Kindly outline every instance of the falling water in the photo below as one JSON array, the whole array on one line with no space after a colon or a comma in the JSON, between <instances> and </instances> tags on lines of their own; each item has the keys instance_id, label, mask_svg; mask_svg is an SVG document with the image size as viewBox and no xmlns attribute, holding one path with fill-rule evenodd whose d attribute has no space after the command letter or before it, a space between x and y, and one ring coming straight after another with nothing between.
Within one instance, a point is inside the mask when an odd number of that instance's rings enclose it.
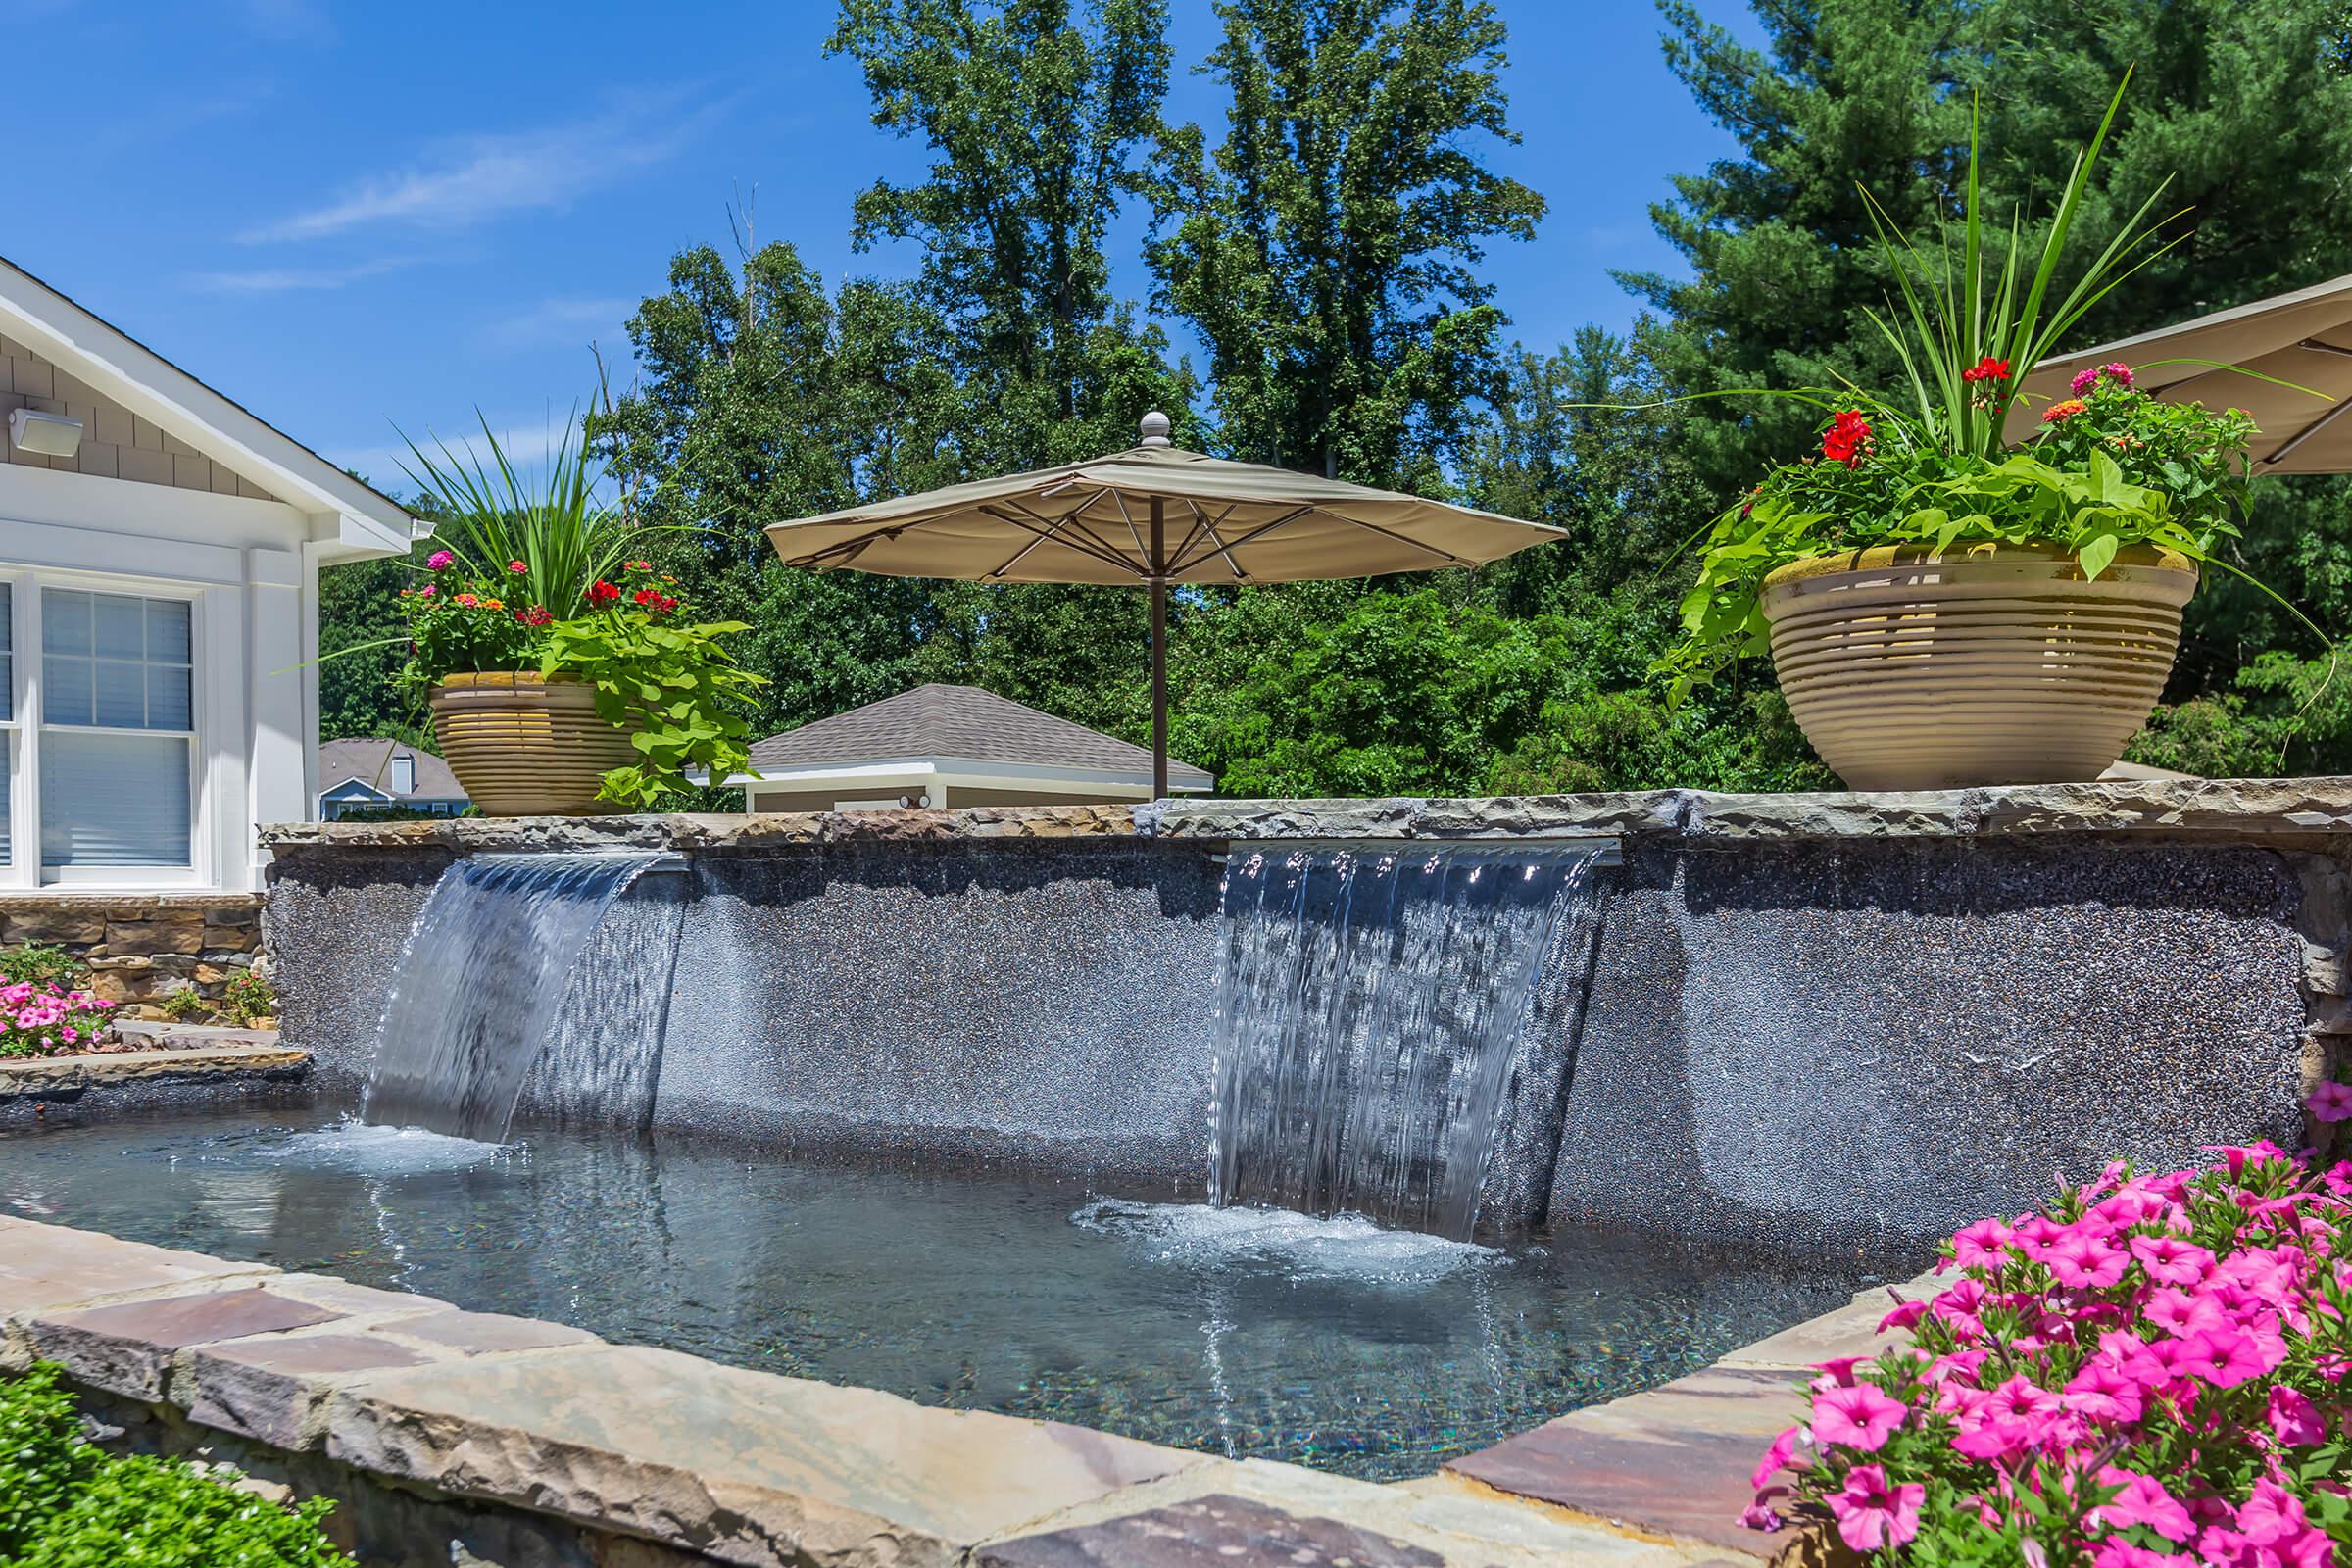
<instances>
[{"instance_id":1,"label":"falling water","mask_svg":"<svg viewBox=\"0 0 2352 1568\"><path fill-rule=\"evenodd\" d=\"M1547 968L1569 963L1570 930L1589 937L1593 909L1590 874L1601 848L1302 848L1283 856L1236 851L1226 872L1210 1199L1220 1205L1253 1200L1326 1216L1348 1212L1458 1240L1471 1236L1517 1066L1529 1057L1536 998ZM1548 1071L1565 1074L1565 1055L1552 1052Z\"/></svg>"},{"instance_id":2,"label":"falling water","mask_svg":"<svg viewBox=\"0 0 2352 1568\"><path fill-rule=\"evenodd\" d=\"M443 873L417 916L395 973L362 1107L363 1120L494 1142L504 1141L527 1083L559 1114L578 1120L583 1106L598 1106L598 1119L641 1119L639 1111L612 1109L624 1074L650 1095L649 1053L657 1053L678 932L673 900L643 916L622 922L598 945L602 962L579 966L609 912L638 878L665 858L657 854L487 855L462 858Z\"/></svg>"}]
</instances>

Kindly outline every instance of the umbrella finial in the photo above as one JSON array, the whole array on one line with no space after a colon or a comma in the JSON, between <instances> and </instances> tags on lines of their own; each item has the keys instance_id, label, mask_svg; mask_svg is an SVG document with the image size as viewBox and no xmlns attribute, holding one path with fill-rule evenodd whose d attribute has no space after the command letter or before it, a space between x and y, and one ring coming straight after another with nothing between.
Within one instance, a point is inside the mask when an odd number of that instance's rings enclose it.
<instances>
[{"instance_id":1,"label":"umbrella finial","mask_svg":"<svg viewBox=\"0 0 2352 1568\"><path fill-rule=\"evenodd\" d=\"M1169 418L1163 412L1152 411L1144 415L1139 422L1140 444L1145 447L1164 447L1170 445L1169 434L1172 426Z\"/></svg>"}]
</instances>

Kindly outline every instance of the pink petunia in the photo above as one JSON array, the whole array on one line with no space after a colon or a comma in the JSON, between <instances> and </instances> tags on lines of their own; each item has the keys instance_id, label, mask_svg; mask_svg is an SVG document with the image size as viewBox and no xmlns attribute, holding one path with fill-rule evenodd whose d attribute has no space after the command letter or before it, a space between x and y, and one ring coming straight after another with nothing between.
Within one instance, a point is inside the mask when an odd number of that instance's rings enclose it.
<instances>
[{"instance_id":1,"label":"pink petunia","mask_svg":"<svg viewBox=\"0 0 2352 1568\"><path fill-rule=\"evenodd\" d=\"M1788 1465L1801 1440L1802 1434L1800 1427L1791 1426L1777 1436L1752 1474L1750 1488L1761 1491L1772 1476Z\"/></svg>"},{"instance_id":2,"label":"pink petunia","mask_svg":"<svg viewBox=\"0 0 2352 1568\"><path fill-rule=\"evenodd\" d=\"M2263 1355L2252 1336L2231 1328L2198 1330L2185 1340L2177 1370L2201 1379L2219 1389L2230 1389L2266 1372Z\"/></svg>"},{"instance_id":3,"label":"pink petunia","mask_svg":"<svg viewBox=\"0 0 2352 1568\"><path fill-rule=\"evenodd\" d=\"M2104 1289L2120 1282L2130 1261L2130 1254L2101 1239L2077 1232L2063 1238L2047 1248L2041 1259L2060 1283L2072 1289Z\"/></svg>"},{"instance_id":4,"label":"pink petunia","mask_svg":"<svg viewBox=\"0 0 2352 1568\"><path fill-rule=\"evenodd\" d=\"M1858 1465L1848 1475L1842 1488L1826 1498L1842 1541L1855 1551L1872 1551L1908 1543L1916 1536L1925 1493L1924 1483L1890 1484L1882 1465Z\"/></svg>"},{"instance_id":5,"label":"pink petunia","mask_svg":"<svg viewBox=\"0 0 2352 1568\"><path fill-rule=\"evenodd\" d=\"M2283 1384L2271 1388L2266 1420L2280 1445L2291 1447L2315 1446L2325 1441L2328 1435L2326 1423L2311 1400L2297 1390Z\"/></svg>"},{"instance_id":6,"label":"pink petunia","mask_svg":"<svg viewBox=\"0 0 2352 1568\"><path fill-rule=\"evenodd\" d=\"M2175 1544L2188 1543L2196 1531L2188 1510L2152 1477L2111 1465L2101 1468L2097 1478L2101 1484L2122 1489L2115 1497L2098 1505L2094 1516L2108 1528L2120 1530L2142 1525Z\"/></svg>"},{"instance_id":7,"label":"pink petunia","mask_svg":"<svg viewBox=\"0 0 2352 1568\"><path fill-rule=\"evenodd\" d=\"M2329 1080L2323 1082L2316 1087L2306 1102L2311 1115L2318 1121L2331 1123L2352 1119L2352 1085Z\"/></svg>"},{"instance_id":8,"label":"pink petunia","mask_svg":"<svg viewBox=\"0 0 2352 1568\"><path fill-rule=\"evenodd\" d=\"M2228 1316L2217 1298L2209 1294L2193 1294L2172 1287L2164 1287L2151 1292L2142 1307L2143 1314L2149 1323L2177 1337L2183 1338L2198 1332L2227 1325Z\"/></svg>"},{"instance_id":9,"label":"pink petunia","mask_svg":"<svg viewBox=\"0 0 2352 1568\"><path fill-rule=\"evenodd\" d=\"M1864 1451L1874 1451L1883 1446L1888 1436L1905 1422L1907 1407L1866 1383L1817 1394L1813 1403L1813 1432L1816 1443L1844 1445Z\"/></svg>"},{"instance_id":10,"label":"pink petunia","mask_svg":"<svg viewBox=\"0 0 2352 1568\"><path fill-rule=\"evenodd\" d=\"M1784 1522L1780 1514L1764 1499L1758 1498L1739 1515L1736 1522L1741 1528L1767 1533L1778 1532L1782 1527Z\"/></svg>"},{"instance_id":11,"label":"pink petunia","mask_svg":"<svg viewBox=\"0 0 2352 1568\"><path fill-rule=\"evenodd\" d=\"M2151 1279L2160 1284L2180 1287L2193 1286L2201 1282L2214 1266L2214 1255L2205 1249L2169 1235L2132 1237L2129 1245L2130 1253L2141 1264Z\"/></svg>"},{"instance_id":12,"label":"pink petunia","mask_svg":"<svg viewBox=\"0 0 2352 1568\"><path fill-rule=\"evenodd\" d=\"M2144 1409L2144 1392L2138 1381L2125 1374L2119 1366L2098 1359L2085 1364L2065 1387L2068 1405L2094 1419L2123 1422L2138 1421Z\"/></svg>"},{"instance_id":13,"label":"pink petunia","mask_svg":"<svg viewBox=\"0 0 2352 1568\"><path fill-rule=\"evenodd\" d=\"M1965 1228L1953 1236L1954 1260L1963 1267L1997 1266L2005 1257L2004 1250L2012 1241L2011 1228L1996 1219L1986 1218Z\"/></svg>"}]
</instances>

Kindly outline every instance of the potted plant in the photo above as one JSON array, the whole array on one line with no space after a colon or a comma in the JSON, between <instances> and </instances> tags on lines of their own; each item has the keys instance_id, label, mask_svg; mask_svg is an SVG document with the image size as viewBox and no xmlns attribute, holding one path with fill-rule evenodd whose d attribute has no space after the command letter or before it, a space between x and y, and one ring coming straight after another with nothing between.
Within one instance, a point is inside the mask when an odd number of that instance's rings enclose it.
<instances>
[{"instance_id":1,"label":"potted plant","mask_svg":"<svg viewBox=\"0 0 2352 1568\"><path fill-rule=\"evenodd\" d=\"M748 727L730 703L760 681L735 664L720 639L748 628L741 622L689 623L673 581L630 554L645 533L595 497L585 450L565 438L535 489L521 477L485 425L489 461L442 452L438 463L414 446L416 478L439 519L423 584L401 591L411 650L402 680L429 706L440 752L478 808L486 815L586 815L648 808L666 792L685 787L689 768L722 779L745 764Z\"/></svg>"},{"instance_id":2,"label":"potted plant","mask_svg":"<svg viewBox=\"0 0 2352 1568\"><path fill-rule=\"evenodd\" d=\"M1685 638L1659 663L1680 696L1741 657L1769 652L1791 711L1824 760L1853 788L1897 790L2095 778L2115 761L2156 703L2174 661L2183 610L2221 541L2235 534L2249 480L2247 416L2144 397L2123 364L2087 371L2014 443L2005 436L2020 382L2117 283L2161 253L2145 203L2079 278L2059 281L2068 237L2123 94L2120 88L2091 143L2078 160L2036 255L2029 253L2019 221L1992 235L1983 222L1973 143L1957 243L1916 248L1874 202L1882 254L1895 281L1900 306L1867 314L1896 354L1903 389L1886 397L1851 385L1769 394L1808 401L1828 413L1819 451L1774 469L1705 533L1697 581L1681 604Z\"/></svg>"}]
</instances>

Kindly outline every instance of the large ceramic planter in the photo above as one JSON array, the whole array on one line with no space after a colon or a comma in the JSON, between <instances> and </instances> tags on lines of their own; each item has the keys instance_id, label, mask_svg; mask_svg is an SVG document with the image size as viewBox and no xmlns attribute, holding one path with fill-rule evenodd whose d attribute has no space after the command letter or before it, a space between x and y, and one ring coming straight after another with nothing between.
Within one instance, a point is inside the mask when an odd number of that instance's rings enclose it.
<instances>
[{"instance_id":1,"label":"large ceramic planter","mask_svg":"<svg viewBox=\"0 0 2352 1568\"><path fill-rule=\"evenodd\" d=\"M444 758L477 808L488 816L610 814L620 808L597 799L603 773L638 760L628 735L597 715L593 687L563 675L547 678L531 672L449 674L430 696L435 731Z\"/></svg>"},{"instance_id":2,"label":"large ceramic planter","mask_svg":"<svg viewBox=\"0 0 2352 1568\"><path fill-rule=\"evenodd\" d=\"M1798 722L1826 763L1857 790L1908 790L2094 779L2113 763L2153 709L2175 660L2183 609L2198 584L2193 562L2151 547L2127 548L2097 579L2088 581L2068 553L2045 547L1962 547L1945 556L1912 545L1796 561L1766 577L1761 600L1780 684Z\"/></svg>"}]
</instances>

